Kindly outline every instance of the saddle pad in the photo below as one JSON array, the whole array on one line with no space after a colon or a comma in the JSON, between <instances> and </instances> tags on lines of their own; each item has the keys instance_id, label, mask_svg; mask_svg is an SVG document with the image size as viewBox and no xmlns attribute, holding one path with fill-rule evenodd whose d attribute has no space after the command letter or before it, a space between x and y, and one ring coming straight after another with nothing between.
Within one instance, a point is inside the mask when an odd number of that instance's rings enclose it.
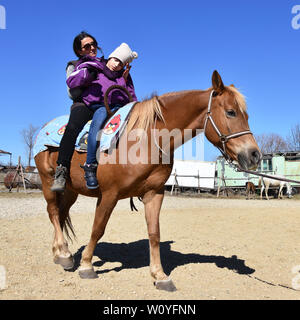
<instances>
[{"instance_id":1,"label":"saddle pad","mask_svg":"<svg viewBox=\"0 0 300 320\"><path fill-rule=\"evenodd\" d=\"M108 121L104 128L103 128L100 140L100 152L109 150L111 146L115 146L119 138L122 134L127 124L130 112L136 102L131 102L118 110Z\"/></svg>"},{"instance_id":2,"label":"saddle pad","mask_svg":"<svg viewBox=\"0 0 300 320\"><path fill-rule=\"evenodd\" d=\"M48 147L59 147L60 143L69 119L69 115L64 115L56 118L45 124L39 132L36 137L33 149L33 154L34 158L38 153L47 150ZM130 112L132 108L136 102L131 102L118 110L114 115L110 118L102 131L101 139L100 144L100 151L104 151L108 150L112 146L114 146L116 142L121 135L123 131L126 126L129 116ZM84 127L78 136L75 146L75 150L82 152L86 152L87 146L87 137L91 122L90 120Z\"/></svg>"}]
</instances>

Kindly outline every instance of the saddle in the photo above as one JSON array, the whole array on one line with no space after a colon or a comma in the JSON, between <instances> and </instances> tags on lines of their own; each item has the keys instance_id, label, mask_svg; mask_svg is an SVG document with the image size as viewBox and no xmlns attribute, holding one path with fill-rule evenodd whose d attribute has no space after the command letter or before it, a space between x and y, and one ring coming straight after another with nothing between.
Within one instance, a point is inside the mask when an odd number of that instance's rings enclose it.
<instances>
[{"instance_id":1,"label":"saddle","mask_svg":"<svg viewBox=\"0 0 300 320\"><path fill-rule=\"evenodd\" d=\"M121 86L117 85L112 85L106 92L104 96L104 104L108 115L108 119L104 125L102 132L100 143L100 152L108 151L111 146L115 146L127 123L131 111L136 102L132 102L133 99L128 90ZM38 153L46 150L50 147L54 148L58 148L69 119L69 115L63 115L45 124L36 137L33 148L33 156L35 157ZM108 94L115 89L121 90L125 92L131 102L119 109L114 113L111 112L108 103ZM75 150L79 152L87 152L87 139L91 121L89 121L80 133L76 141Z\"/></svg>"},{"instance_id":2,"label":"saddle","mask_svg":"<svg viewBox=\"0 0 300 320\"><path fill-rule=\"evenodd\" d=\"M126 127L129 117L131 111L136 102L131 102L118 110L107 120L103 128L100 143L100 152L108 151L112 145L112 147L116 145L116 143ZM64 115L54 119L43 126L36 138L33 149L33 156L35 157L38 153L46 150L50 147L55 148L59 148L60 143L69 119L69 115ZM76 141L75 150L79 152L87 152L87 139L91 121L89 121L80 133Z\"/></svg>"},{"instance_id":3,"label":"saddle","mask_svg":"<svg viewBox=\"0 0 300 320\"><path fill-rule=\"evenodd\" d=\"M107 119L102 130L102 133L100 141L100 152L104 152L109 150L111 146L115 145L122 134L127 123L129 118L130 113L134 106L136 102L131 102L120 109L113 113L111 117ZM87 152L87 146L88 134L90 123L89 123L87 128L84 128L82 132L80 133L78 141L78 146L77 151L82 152ZM88 131L83 132L85 129Z\"/></svg>"}]
</instances>

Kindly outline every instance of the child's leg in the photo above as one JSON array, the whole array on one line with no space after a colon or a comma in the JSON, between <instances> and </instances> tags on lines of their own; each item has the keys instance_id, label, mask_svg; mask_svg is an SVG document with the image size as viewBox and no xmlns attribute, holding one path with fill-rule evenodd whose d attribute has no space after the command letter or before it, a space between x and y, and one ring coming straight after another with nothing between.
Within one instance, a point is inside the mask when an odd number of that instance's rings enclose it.
<instances>
[{"instance_id":1,"label":"child's leg","mask_svg":"<svg viewBox=\"0 0 300 320\"><path fill-rule=\"evenodd\" d=\"M95 189L99 187L96 174L97 170L97 161L96 157L97 143L97 138L98 134L102 128L105 121L107 117L107 112L105 106L101 105L91 105L92 110L96 110L94 113L92 122L90 128L88 137L87 156L86 164L82 167L85 171L85 175L86 185L88 189ZM119 107L115 107L110 110L114 111Z\"/></svg>"},{"instance_id":2,"label":"child's leg","mask_svg":"<svg viewBox=\"0 0 300 320\"><path fill-rule=\"evenodd\" d=\"M94 113L92 122L90 128L88 137L87 152L87 157L86 164L96 164L97 162L96 156L97 144L97 136L105 121L107 117L107 113L106 109L102 104Z\"/></svg>"}]
</instances>

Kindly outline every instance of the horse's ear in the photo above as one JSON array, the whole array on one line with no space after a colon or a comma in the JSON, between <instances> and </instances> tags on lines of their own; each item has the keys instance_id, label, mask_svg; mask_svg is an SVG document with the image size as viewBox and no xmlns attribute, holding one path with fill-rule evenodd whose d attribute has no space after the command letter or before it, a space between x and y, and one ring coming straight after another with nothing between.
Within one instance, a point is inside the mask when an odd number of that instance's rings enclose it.
<instances>
[{"instance_id":1,"label":"horse's ear","mask_svg":"<svg viewBox=\"0 0 300 320\"><path fill-rule=\"evenodd\" d=\"M223 92L225 88L221 77L217 71L216 70L213 72L212 79L212 85L214 90L219 93Z\"/></svg>"}]
</instances>

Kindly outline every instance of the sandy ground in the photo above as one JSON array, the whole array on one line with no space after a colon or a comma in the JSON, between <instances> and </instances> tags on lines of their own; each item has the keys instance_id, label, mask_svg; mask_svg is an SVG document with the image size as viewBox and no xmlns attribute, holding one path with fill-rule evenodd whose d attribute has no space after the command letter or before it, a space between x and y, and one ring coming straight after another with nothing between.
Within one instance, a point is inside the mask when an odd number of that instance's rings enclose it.
<instances>
[{"instance_id":1,"label":"sandy ground","mask_svg":"<svg viewBox=\"0 0 300 320\"><path fill-rule=\"evenodd\" d=\"M300 292L294 289L300 282L300 274L295 271L300 265L300 200L292 199L263 201L257 200L209 198L165 197L161 217L161 249L162 263L166 273L170 275L178 290L174 292L166 292L155 289L149 270L149 252L147 234L142 204L136 199L135 203L140 212L131 213L128 199L119 202L109 222L104 236L96 247L93 259L94 266L99 278L91 280L80 279L77 271L83 248L87 243L90 235L96 200L81 196L71 210L71 214L77 237L69 246L75 256L76 270L68 273L52 262L51 246L53 238L53 229L46 212L46 203L39 192L28 194L0 193L0 266L4 266L6 273L6 288L0 291L0 300L9 299L54 299L141 300L160 300L265 299L300 299Z\"/></svg>"}]
</instances>

